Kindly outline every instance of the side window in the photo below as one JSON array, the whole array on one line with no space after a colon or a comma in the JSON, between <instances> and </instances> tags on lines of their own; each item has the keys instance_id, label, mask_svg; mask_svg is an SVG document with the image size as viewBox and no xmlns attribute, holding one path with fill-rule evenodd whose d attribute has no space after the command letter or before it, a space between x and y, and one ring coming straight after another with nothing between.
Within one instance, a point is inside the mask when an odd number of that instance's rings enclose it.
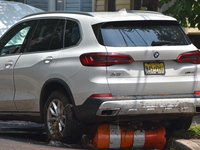
<instances>
[{"instance_id":1,"label":"side window","mask_svg":"<svg viewBox=\"0 0 200 150\"><path fill-rule=\"evenodd\" d=\"M63 36L64 24L64 20L56 19L47 19L43 20L40 20L32 37L28 43L27 47L25 49L26 52L42 51L46 51L50 49L58 49L63 47Z\"/></svg>"},{"instance_id":2,"label":"side window","mask_svg":"<svg viewBox=\"0 0 200 150\"><path fill-rule=\"evenodd\" d=\"M33 24L34 21L31 21L27 22L19 24L11 29L8 33L3 36L0 42L1 42L0 47L0 55L4 55L11 54L19 53L20 51L20 49L24 41L28 34L32 24Z\"/></svg>"},{"instance_id":3,"label":"side window","mask_svg":"<svg viewBox=\"0 0 200 150\"><path fill-rule=\"evenodd\" d=\"M78 23L74 21L68 20L66 24L65 39L65 47L67 47L75 45L79 42L80 38L80 32Z\"/></svg>"},{"instance_id":4,"label":"side window","mask_svg":"<svg viewBox=\"0 0 200 150\"><path fill-rule=\"evenodd\" d=\"M56 30L51 41L50 45L49 50L59 49L63 48L63 41L64 43L63 38L64 32L65 20L60 20Z\"/></svg>"}]
</instances>

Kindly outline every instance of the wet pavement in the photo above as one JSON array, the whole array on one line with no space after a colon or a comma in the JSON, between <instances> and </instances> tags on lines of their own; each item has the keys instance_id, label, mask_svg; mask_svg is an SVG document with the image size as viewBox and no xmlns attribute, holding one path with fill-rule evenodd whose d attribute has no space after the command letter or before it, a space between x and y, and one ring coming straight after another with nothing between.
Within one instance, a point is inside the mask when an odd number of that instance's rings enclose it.
<instances>
[{"instance_id":1,"label":"wet pavement","mask_svg":"<svg viewBox=\"0 0 200 150\"><path fill-rule=\"evenodd\" d=\"M78 150L83 149L82 145L78 144L74 145L64 144L53 141L52 140L49 144L46 140L46 134L43 125L30 122L16 121L0 121L0 150L34 150L38 149L43 150L73 150Z\"/></svg>"},{"instance_id":2,"label":"wet pavement","mask_svg":"<svg viewBox=\"0 0 200 150\"><path fill-rule=\"evenodd\" d=\"M49 144L46 140L46 134L43 125L30 122L16 121L0 121L0 150L34 150L38 149L43 150L77 150L90 149L85 147L81 144L74 144L76 145L70 144L65 144L54 141L51 141ZM173 150L200 150L200 139L174 139L172 141L174 148ZM200 125L200 116L198 116L193 118L193 125Z\"/></svg>"}]
</instances>

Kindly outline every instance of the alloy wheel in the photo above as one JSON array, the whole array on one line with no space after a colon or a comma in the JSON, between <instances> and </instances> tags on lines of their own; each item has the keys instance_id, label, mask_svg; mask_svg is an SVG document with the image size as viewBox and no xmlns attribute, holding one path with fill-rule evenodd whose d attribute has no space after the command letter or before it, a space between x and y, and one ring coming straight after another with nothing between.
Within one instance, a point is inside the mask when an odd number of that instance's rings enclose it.
<instances>
[{"instance_id":1,"label":"alloy wheel","mask_svg":"<svg viewBox=\"0 0 200 150\"><path fill-rule=\"evenodd\" d=\"M53 99L50 103L48 108L47 111L47 125L50 133L54 139L56 139L63 135L63 134L65 127L65 119L66 121L65 112L65 108L62 102L58 99Z\"/></svg>"}]
</instances>

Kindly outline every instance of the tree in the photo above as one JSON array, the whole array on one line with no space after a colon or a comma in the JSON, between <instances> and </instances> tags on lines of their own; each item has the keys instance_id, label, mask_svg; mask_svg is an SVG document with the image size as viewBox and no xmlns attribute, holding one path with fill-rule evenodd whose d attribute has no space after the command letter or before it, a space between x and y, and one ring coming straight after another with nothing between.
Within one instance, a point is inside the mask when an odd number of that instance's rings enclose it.
<instances>
[{"instance_id":1,"label":"tree","mask_svg":"<svg viewBox=\"0 0 200 150\"><path fill-rule=\"evenodd\" d=\"M176 18L177 19L181 26L186 27L198 27L196 28L200 29L200 0L175 0L175 1L174 4L165 11L163 13L167 15L170 15ZM160 8L165 4L170 3L168 2L173 2L174 0L160 0L159 4L159 8Z\"/></svg>"}]
</instances>

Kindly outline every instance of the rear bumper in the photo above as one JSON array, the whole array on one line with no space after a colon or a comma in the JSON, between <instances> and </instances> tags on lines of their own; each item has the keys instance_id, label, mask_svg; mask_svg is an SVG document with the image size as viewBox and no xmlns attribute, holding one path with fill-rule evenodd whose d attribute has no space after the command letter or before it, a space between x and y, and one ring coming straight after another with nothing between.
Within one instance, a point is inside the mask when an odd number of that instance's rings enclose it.
<instances>
[{"instance_id":1,"label":"rear bumper","mask_svg":"<svg viewBox=\"0 0 200 150\"><path fill-rule=\"evenodd\" d=\"M200 113L200 96L192 95L187 95L165 96L163 99L163 96L149 96L145 97L145 96L139 97L141 96L135 97L124 97L102 98L88 98L84 104L75 108L77 118L82 121L90 123L94 122L117 121L124 121L147 120L160 119L162 120L171 119L188 116L193 116Z\"/></svg>"}]
</instances>

